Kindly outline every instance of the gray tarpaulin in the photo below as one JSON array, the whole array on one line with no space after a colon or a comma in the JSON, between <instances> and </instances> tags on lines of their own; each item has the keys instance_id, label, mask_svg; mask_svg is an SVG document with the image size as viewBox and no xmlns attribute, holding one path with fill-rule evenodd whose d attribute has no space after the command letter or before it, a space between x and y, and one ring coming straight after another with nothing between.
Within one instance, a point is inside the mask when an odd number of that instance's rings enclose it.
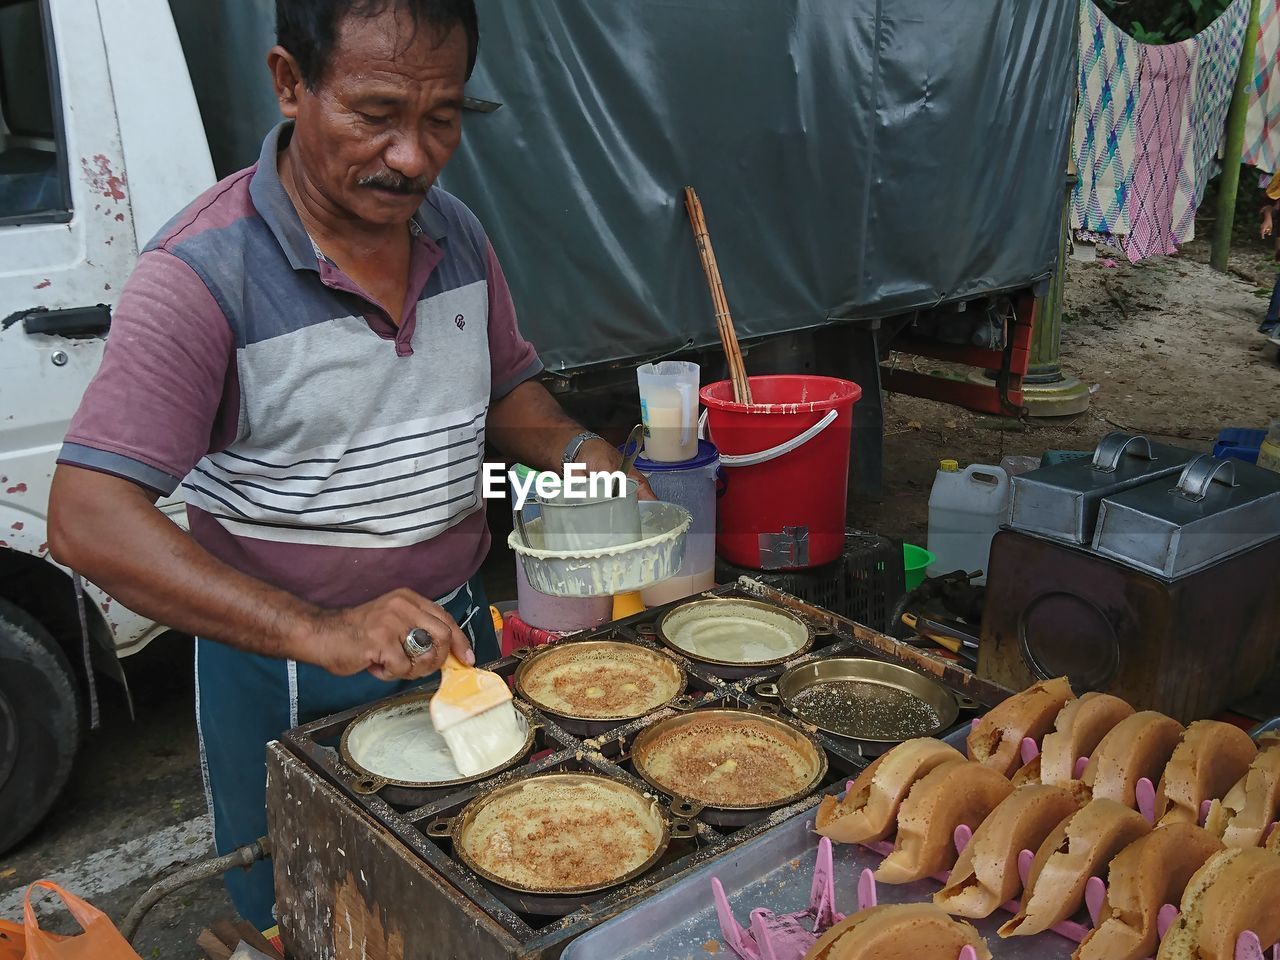
<instances>
[{"instance_id":1,"label":"gray tarpaulin","mask_svg":"<svg viewBox=\"0 0 1280 960\"><path fill-rule=\"evenodd\" d=\"M467 93L503 105L491 114L467 113L463 145L440 181L467 202L484 223L504 264L526 331L552 370L660 353L693 339L701 345L717 340L712 310L680 196L687 183L700 193L740 337L806 328L833 318L880 316L1033 282L1049 274L1054 263L1074 88L1076 3L1063 0L480 0L481 57ZM195 64L197 86L220 166L250 162L275 115L261 58L270 39L270 3L203 4L174 0Z\"/></svg>"}]
</instances>

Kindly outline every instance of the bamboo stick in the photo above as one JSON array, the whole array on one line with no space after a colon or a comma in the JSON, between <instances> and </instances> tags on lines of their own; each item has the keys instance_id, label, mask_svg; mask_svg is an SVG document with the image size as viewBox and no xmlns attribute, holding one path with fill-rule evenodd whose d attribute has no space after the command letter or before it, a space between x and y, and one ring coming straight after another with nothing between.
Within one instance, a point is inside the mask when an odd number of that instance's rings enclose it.
<instances>
[{"instance_id":1,"label":"bamboo stick","mask_svg":"<svg viewBox=\"0 0 1280 960\"><path fill-rule=\"evenodd\" d=\"M688 186L683 190L686 208L710 291L718 329L727 359L730 378L736 403L750 404L752 400L750 386L737 337L701 204L693 188Z\"/></svg>"},{"instance_id":2,"label":"bamboo stick","mask_svg":"<svg viewBox=\"0 0 1280 960\"><path fill-rule=\"evenodd\" d=\"M1227 118L1222 165L1210 259L1211 266L1222 273L1227 271L1232 239L1236 200L1238 191L1244 138L1250 95L1255 79L1255 52L1258 40L1260 0L1251 0L1249 19L1241 52L1239 69Z\"/></svg>"}]
</instances>

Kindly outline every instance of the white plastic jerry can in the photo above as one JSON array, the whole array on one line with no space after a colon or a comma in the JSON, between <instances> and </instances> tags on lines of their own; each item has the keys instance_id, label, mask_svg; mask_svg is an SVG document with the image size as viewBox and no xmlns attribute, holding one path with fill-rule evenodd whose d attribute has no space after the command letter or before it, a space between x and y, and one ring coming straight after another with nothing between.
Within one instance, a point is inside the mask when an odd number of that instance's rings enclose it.
<instances>
[{"instance_id":1,"label":"white plastic jerry can","mask_svg":"<svg viewBox=\"0 0 1280 960\"><path fill-rule=\"evenodd\" d=\"M956 460L942 460L929 498L928 549L936 558L926 571L930 577L944 575L960 569L969 572L980 570L984 573L975 583L985 583L992 538L1007 520L1011 487L1009 475L999 466L973 464L961 471Z\"/></svg>"}]
</instances>

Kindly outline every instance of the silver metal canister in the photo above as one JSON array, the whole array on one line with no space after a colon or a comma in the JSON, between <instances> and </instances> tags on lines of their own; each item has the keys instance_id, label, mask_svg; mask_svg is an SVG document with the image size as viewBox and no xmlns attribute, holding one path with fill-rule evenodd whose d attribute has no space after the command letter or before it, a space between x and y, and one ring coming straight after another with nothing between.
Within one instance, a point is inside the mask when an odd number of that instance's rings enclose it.
<instances>
[{"instance_id":1,"label":"silver metal canister","mask_svg":"<svg viewBox=\"0 0 1280 960\"><path fill-rule=\"evenodd\" d=\"M1100 504L1103 498L1178 472L1195 456L1194 452L1151 442L1144 436L1114 432L1101 439L1090 461L1076 461L1043 468L1013 477L1009 524L1013 529L1073 545L1088 545L1093 539Z\"/></svg>"}]
</instances>

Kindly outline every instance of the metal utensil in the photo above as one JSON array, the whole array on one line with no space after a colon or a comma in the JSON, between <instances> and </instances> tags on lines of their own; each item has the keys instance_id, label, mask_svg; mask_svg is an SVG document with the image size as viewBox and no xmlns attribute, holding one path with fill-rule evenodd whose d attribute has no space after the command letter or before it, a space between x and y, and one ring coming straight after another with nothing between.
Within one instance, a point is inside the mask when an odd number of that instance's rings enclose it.
<instances>
[{"instance_id":1,"label":"metal utensil","mask_svg":"<svg viewBox=\"0 0 1280 960\"><path fill-rule=\"evenodd\" d=\"M525 524L522 509L514 509L513 514L514 522L522 542L525 547L532 547Z\"/></svg>"},{"instance_id":2,"label":"metal utensil","mask_svg":"<svg viewBox=\"0 0 1280 960\"><path fill-rule=\"evenodd\" d=\"M623 448L624 455L620 470L624 477L630 472L638 456L642 446L643 430L643 424L637 424L631 431ZM618 489L618 496L622 496L625 491L625 479L622 483L622 489Z\"/></svg>"}]
</instances>

